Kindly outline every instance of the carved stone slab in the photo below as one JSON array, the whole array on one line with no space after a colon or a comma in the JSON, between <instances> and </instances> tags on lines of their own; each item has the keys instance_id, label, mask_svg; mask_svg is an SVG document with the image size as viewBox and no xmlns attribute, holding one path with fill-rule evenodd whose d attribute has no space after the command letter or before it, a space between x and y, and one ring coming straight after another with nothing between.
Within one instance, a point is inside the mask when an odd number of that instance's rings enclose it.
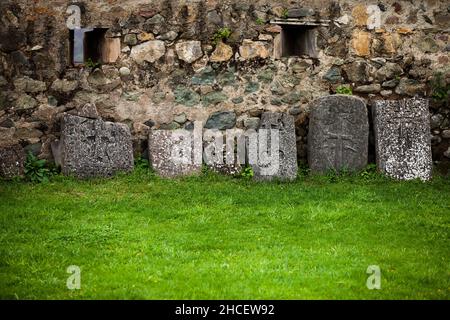
<instances>
[{"instance_id":1,"label":"carved stone slab","mask_svg":"<svg viewBox=\"0 0 450 320\"><path fill-rule=\"evenodd\" d=\"M258 165L252 165L254 173L255 180L271 180L275 179L284 180L293 180L296 178L298 169L297 160L297 150L295 130L294 117L285 113L269 112L264 112L261 117L260 126L258 132ZM272 134L269 130L272 129L278 131L278 157L274 158L271 155L272 149ZM266 134L267 146L261 143L262 132L261 129L267 130ZM267 162L261 158L261 151L263 148L268 154ZM269 167L271 167L276 168L275 172L267 174L263 171ZM249 145L249 157L252 158L252 149ZM275 167L274 159L279 162ZM253 143L250 139L248 143Z\"/></svg>"},{"instance_id":2,"label":"carved stone slab","mask_svg":"<svg viewBox=\"0 0 450 320\"><path fill-rule=\"evenodd\" d=\"M193 174L201 172L202 165L195 163L194 151L199 151L194 148L194 134L191 130L188 135L183 137L176 135L177 130L152 130L149 135L149 156L151 165L158 175L168 178ZM200 160L201 158L202 147L200 145Z\"/></svg>"},{"instance_id":3,"label":"carved stone slab","mask_svg":"<svg viewBox=\"0 0 450 320\"><path fill-rule=\"evenodd\" d=\"M120 171L127 172L132 170L134 165L131 134L129 128L124 124L115 123L96 120L65 114L62 120L62 126L61 137L58 148L60 152L60 157L62 172L67 175L73 175L79 178L100 177L106 177L111 176Z\"/></svg>"},{"instance_id":4,"label":"carved stone slab","mask_svg":"<svg viewBox=\"0 0 450 320\"><path fill-rule=\"evenodd\" d=\"M345 169L353 171L361 170L367 165L368 159L368 147L369 129L368 116L366 104L362 99L356 97L345 95L333 95L323 97L312 102L310 106L311 110L310 115L308 142L308 159L310 167L313 172L323 173L332 168L337 171Z\"/></svg>"},{"instance_id":5,"label":"carved stone slab","mask_svg":"<svg viewBox=\"0 0 450 320\"><path fill-rule=\"evenodd\" d=\"M415 98L396 101L376 101L374 109L374 120L376 147L377 163L379 169L392 178L403 180L409 180L418 178L422 180L427 180L431 178L432 174L432 160L429 109L428 100Z\"/></svg>"}]
</instances>

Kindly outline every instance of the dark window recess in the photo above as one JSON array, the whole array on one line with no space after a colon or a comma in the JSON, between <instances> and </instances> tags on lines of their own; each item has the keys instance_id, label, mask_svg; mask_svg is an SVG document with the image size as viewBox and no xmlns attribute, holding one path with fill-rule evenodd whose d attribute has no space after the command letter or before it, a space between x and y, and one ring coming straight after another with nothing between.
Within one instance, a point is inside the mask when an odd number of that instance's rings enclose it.
<instances>
[{"instance_id":1,"label":"dark window recess","mask_svg":"<svg viewBox=\"0 0 450 320\"><path fill-rule=\"evenodd\" d=\"M305 55L310 57L317 58L316 39L316 27L310 26L283 25L281 34L282 52L282 57L299 56L303 56Z\"/></svg>"},{"instance_id":2,"label":"dark window recess","mask_svg":"<svg viewBox=\"0 0 450 320\"><path fill-rule=\"evenodd\" d=\"M108 29L102 28L98 28L92 29L76 29L70 31L70 42L71 60L72 64L77 65L82 65L89 61L95 62L102 62L102 51L104 47L106 42L105 35Z\"/></svg>"}]
</instances>

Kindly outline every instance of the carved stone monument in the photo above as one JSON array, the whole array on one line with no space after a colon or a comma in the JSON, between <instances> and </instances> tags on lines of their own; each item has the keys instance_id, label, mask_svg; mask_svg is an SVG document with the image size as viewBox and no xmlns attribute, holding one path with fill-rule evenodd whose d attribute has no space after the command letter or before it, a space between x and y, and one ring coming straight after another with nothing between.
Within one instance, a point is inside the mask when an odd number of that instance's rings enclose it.
<instances>
[{"instance_id":1,"label":"carved stone monument","mask_svg":"<svg viewBox=\"0 0 450 320\"><path fill-rule=\"evenodd\" d=\"M61 138L58 144L52 145L53 149L59 154L54 157L60 163L63 173L67 175L73 175L80 178L99 177L104 177L111 176L120 171L127 172L132 170L134 165L131 135L129 128L124 124L115 123L96 120L65 114L62 120Z\"/></svg>"},{"instance_id":2,"label":"carved stone monument","mask_svg":"<svg viewBox=\"0 0 450 320\"><path fill-rule=\"evenodd\" d=\"M202 153L201 136L199 146L195 146L194 131L178 130L152 130L149 135L149 156L151 165L158 175L168 178L193 174L201 172L202 164Z\"/></svg>"},{"instance_id":3,"label":"carved stone monument","mask_svg":"<svg viewBox=\"0 0 450 320\"><path fill-rule=\"evenodd\" d=\"M422 180L427 180L431 178L432 174L432 160L430 126L428 100L415 98L396 101L376 101L374 109L374 120L376 147L377 163L379 170L393 178L403 180L409 180L418 178Z\"/></svg>"},{"instance_id":4,"label":"carved stone monument","mask_svg":"<svg viewBox=\"0 0 450 320\"><path fill-rule=\"evenodd\" d=\"M252 148L251 144L256 143L256 139L250 139L248 148L249 152L249 157L256 159L255 151L257 150L257 155L258 165L252 164L255 180L271 180L275 179L286 180L293 180L296 178L298 169L297 162L297 151L295 130L294 117L285 113L266 112L262 114L257 140L257 148ZM272 134L277 132L277 147L274 143L275 136ZM267 159L263 159L262 155L267 153ZM261 140L265 136L266 141ZM272 173L270 168L275 169ZM278 152L278 155L271 153ZM270 132L271 128L274 132ZM261 131L262 129L267 131Z\"/></svg>"},{"instance_id":5,"label":"carved stone monument","mask_svg":"<svg viewBox=\"0 0 450 320\"><path fill-rule=\"evenodd\" d=\"M356 97L345 95L333 95L320 98L312 102L310 106L311 108L308 139L308 159L310 167L313 172L323 173L330 169L339 171L344 169L354 171L361 170L367 165L368 159L368 149L369 127L366 103L361 99Z\"/></svg>"}]
</instances>

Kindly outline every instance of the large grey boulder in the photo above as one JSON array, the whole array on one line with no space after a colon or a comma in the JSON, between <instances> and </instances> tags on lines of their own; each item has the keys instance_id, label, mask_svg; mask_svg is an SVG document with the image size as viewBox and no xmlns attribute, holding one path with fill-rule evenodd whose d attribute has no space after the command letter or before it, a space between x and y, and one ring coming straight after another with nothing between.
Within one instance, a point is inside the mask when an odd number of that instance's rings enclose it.
<instances>
[{"instance_id":1,"label":"large grey boulder","mask_svg":"<svg viewBox=\"0 0 450 320\"><path fill-rule=\"evenodd\" d=\"M376 101L374 109L374 122L377 162L378 168L387 175L395 179L406 180L416 179L427 180L431 178L432 174L432 159L430 125L428 100L424 99L414 98L395 101Z\"/></svg>"},{"instance_id":2,"label":"large grey boulder","mask_svg":"<svg viewBox=\"0 0 450 320\"><path fill-rule=\"evenodd\" d=\"M308 159L310 167L313 172L323 173L330 169L338 171L345 169L353 171L361 170L367 165L368 159L368 147L369 129L368 116L366 104L362 99L356 97L345 95L333 95L320 98L312 102L310 106L311 111L310 118L308 140Z\"/></svg>"},{"instance_id":3,"label":"large grey boulder","mask_svg":"<svg viewBox=\"0 0 450 320\"><path fill-rule=\"evenodd\" d=\"M52 146L56 153L55 158L61 164L62 172L66 175L73 175L79 178L102 177L106 177L111 176L119 172L128 172L132 170L134 165L131 134L129 128L124 124L114 123L96 119L90 119L72 115L65 114L62 119L61 138L59 144Z\"/></svg>"}]
</instances>

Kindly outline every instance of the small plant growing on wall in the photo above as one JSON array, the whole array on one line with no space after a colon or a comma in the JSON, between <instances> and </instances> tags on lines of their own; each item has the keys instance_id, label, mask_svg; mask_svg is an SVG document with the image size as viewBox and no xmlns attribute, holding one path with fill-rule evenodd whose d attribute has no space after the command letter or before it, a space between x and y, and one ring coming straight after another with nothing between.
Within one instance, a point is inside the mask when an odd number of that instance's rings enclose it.
<instances>
[{"instance_id":1,"label":"small plant growing on wall","mask_svg":"<svg viewBox=\"0 0 450 320\"><path fill-rule=\"evenodd\" d=\"M288 18L288 14L289 10L285 8L285 10L284 8L281 14L281 18L283 19L287 19Z\"/></svg>"},{"instance_id":2,"label":"small plant growing on wall","mask_svg":"<svg viewBox=\"0 0 450 320\"><path fill-rule=\"evenodd\" d=\"M257 18L256 20L256 24L259 25L264 25L266 23L264 19L260 18Z\"/></svg>"},{"instance_id":3,"label":"small plant growing on wall","mask_svg":"<svg viewBox=\"0 0 450 320\"><path fill-rule=\"evenodd\" d=\"M336 93L339 94L347 95L351 95L353 94L352 89L352 88L348 86L341 85L336 88Z\"/></svg>"},{"instance_id":4,"label":"small plant growing on wall","mask_svg":"<svg viewBox=\"0 0 450 320\"><path fill-rule=\"evenodd\" d=\"M213 37L213 42L214 44L218 44L220 41L224 41L224 42L230 37L232 32L228 27L224 27L217 30Z\"/></svg>"},{"instance_id":5,"label":"small plant growing on wall","mask_svg":"<svg viewBox=\"0 0 450 320\"><path fill-rule=\"evenodd\" d=\"M97 62L94 62L90 57L85 63L86 67L93 69L93 70L101 67L101 63Z\"/></svg>"},{"instance_id":6,"label":"small plant growing on wall","mask_svg":"<svg viewBox=\"0 0 450 320\"><path fill-rule=\"evenodd\" d=\"M450 86L445 84L445 81L441 72L437 72L432 78L430 83L432 91L431 95L434 100L438 102L444 102L448 104L448 102L450 95Z\"/></svg>"}]
</instances>

